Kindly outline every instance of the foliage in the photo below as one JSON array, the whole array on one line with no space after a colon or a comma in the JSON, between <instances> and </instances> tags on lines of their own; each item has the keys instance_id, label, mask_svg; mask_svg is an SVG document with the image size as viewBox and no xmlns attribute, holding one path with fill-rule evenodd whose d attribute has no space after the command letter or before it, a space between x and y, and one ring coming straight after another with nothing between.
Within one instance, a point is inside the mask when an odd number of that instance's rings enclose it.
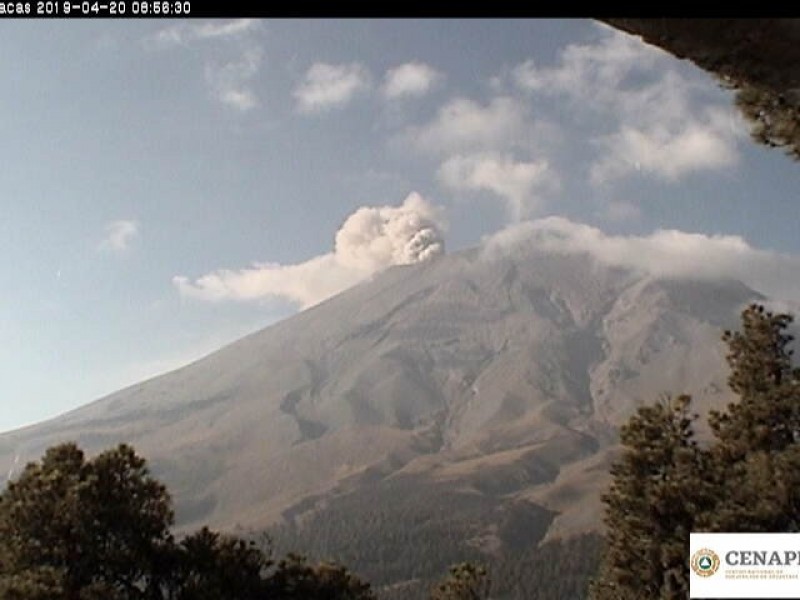
<instances>
[{"instance_id":1,"label":"foliage","mask_svg":"<svg viewBox=\"0 0 800 600\"><path fill-rule=\"evenodd\" d=\"M598 584L594 587L594 597L598 599L672 598L681 596L680 591L688 589L685 551L694 522L694 515L706 505L711 492L699 474L704 471L706 458L693 439L693 423L696 417L689 413L690 399L687 395L674 400L664 399L655 405L642 407L621 430L621 442L627 450L611 469L613 480L609 492L602 497L606 505L607 551Z\"/></svg>"},{"instance_id":2,"label":"foliage","mask_svg":"<svg viewBox=\"0 0 800 600\"><path fill-rule=\"evenodd\" d=\"M725 333L723 339L730 349L727 358L731 371L728 385L740 399L723 410L710 413L709 423L715 440L706 448L700 448L694 438L693 424L697 417L689 413L690 397L682 396L675 401L642 407L620 431L624 452L612 469L613 483L604 498L609 545L598 577L591 589L594 600L622 600L645 597L670 599L688 597L688 571L686 560L690 531L800 531L800 371L792 367L791 336L786 333L792 317L766 311L763 306L751 305L742 312L742 331Z\"/></svg>"},{"instance_id":3,"label":"foliage","mask_svg":"<svg viewBox=\"0 0 800 600\"><path fill-rule=\"evenodd\" d=\"M788 96L760 86L743 84L736 94L735 103L750 124L752 138L757 142L766 146L782 148L791 156L796 159L800 159L800 110L796 103L796 96L791 103Z\"/></svg>"},{"instance_id":4,"label":"foliage","mask_svg":"<svg viewBox=\"0 0 800 600\"><path fill-rule=\"evenodd\" d=\"M591 578L595 575L602 553L604 541L600 534L590 533L562 540L553 540L539 546L533 545L522 552L506 555L490 563L492 576L492 598L502 598L510 600L554 600L586 598Z\"/></svg>"},{"instance_id":5,"label":"foliage","mask_svg":"<svg viewBox=\"0 0 800 600\"><path fill-rule=\"evenodd\" d=\"M280 561L270 580L270 586L276 596L286 600L304 600L308 599L331 600L373 600L374 596L368 584L349 572L347 568L332 563L322 562L313 566L308 564L306 558L290 553L286 558Z\"/></svg>"},{"instance_id":6,"label":"foliage","mask_svg":"<svg viewBox=\"0 0 800 600\"><path fill-rule=\"evenodd\" d=\"M508 515L501 513L497 500L482 495L462 492L446 486L432 486L416 478L395 477L374 485L364 486L351 493L338 495L327 500L324 511L310 511L295 523L271 528L267 531L280 554L296 550L318 559L333 557L355 568L376 586L414 579L426 583L414 591L417 599L426 593L428 585L441 576L451 565L463 562L485 562L485 557L479 548L467 541L481 537L487 523L497 522ZM551 519L551 514L531 504L529 511L533 524L526 524L524 532L530 536L526 541L535 545L544 534ZM504 528L500 521L501 534Z\"/></svg>"},{"instance_id":7,"label":"foliage","mask_svg":"<svg viewBox=\"0 0 800 600\"><path fill-rule=\"evenodd\" d=\"M761 306L751 306L742 314L743 332L726 332L724 338L729 347L728 360L732 370L729 380L730 387L739 397L739 401L728 406L725 412L713 412L710 416L710 424L717 441L710 451L713 469L707 475L714 484L722 501L699 519L701 528L712 531L763 531L788 532L800 530L800 413L800 371L792 366L792 351L788 348L794 337L784 332L793 320L788 314L773 315Z\"/></svg>"},{"instance_id":8,"label":"foliage","mask_svg":"<svg viewBox=\"0 0 800 600\"><path fill-rule=\"evenodd\" d=\"M177 542L169 530L174 517L166 487L150 476L144 459L136 455L130 446L122 445L88 460L74 442L49 448L40 462L28 464L19 478L0 493L0 598L7 600L237 600L372 600L371 587L344 568L330 563L309 564L301 557L292 555L277 563L253 541L202 529Z\"/></svg>"},{"instance_id":9,"label":"foliage","mask_svg":"<svg viewBox=\"0 0 800 600\"><path fill-rule=\"evenodd\" d=\"M11 600L263 600L269 598L292 600L368 600L375 597L369 585L345 568L327 561L312 562L291 553L280 561L246 537L226 536L204 528L177 541L169 531L174 517L166 488L150 476L144 460L125 445L88 459L74 443L49 449L39 462L32 463L0 495L0 598ZM290 545L320 557L337 556L364 570L383 575L382 598L401 600L423 598L436 578L448 565L469 561L486 564L496 576L492 596L516 600L554 600L566 597L584 597L588 577L594 571L599 549L596 535L537 546L552 517L547 511L528 503L503 508L490 498L436 488L426 492L411 481L373 489L376 496L341 498L331 504L331 511L308 523L309 528L277 530L276 547L286 550ZM510 550L496 555L486 554L470 540L479 539L484 522L496 522L498 534ZM386 586L402 580L408 585ZM571 577L561 577L566 568Z\"/></svg>"},{"instance_id":10,"label":"foliage","mask_svg":"<svg viewBox=\"0 0 800 600\"><path fill-rule=\"evenodd\" d=\"M172 600L215 600L221 598L255 599L264 596L267 587L263 577L273 562L251 541L220 534L205 527L183 539L180 543L172 548L171 559L168 564L169 579L167 596Z\"/></svg>"},{"instance_id":11,"label":"foliage","mask_svg":"<svg viewBox=\"0 0 800 600\"><path fill-rule=\"evenodd\" d=\"M489 597L490 581L486 567L467 562L450 567L448 576L431 589L430 600L484 600Z\"/></svg>"},{"instance_id":12,"label":"foliage","mask_svg":"<svg viewBox=\"0 0 800 600\"><path fill-rule=\"evenodd\" d=\"M775 315L766 311L763 306L752 305L742 313L742 332L726 331L723 337L729 348L727 359L732 371L728 380L731 390L739 396L738 402L730 404L724 412L712 411L709 422L719 443L718 449L724 452L728 461L737 461L752 451L778 452L793 444L800 429L800 405L798 401L798 371L792 367L792 352L788 347L794 338L784 332L793 319L784 314Z\"/></svg>"},{"instance_id":13,"label":"foliage","mask_svg":"<svg viewBox=\"0 0 800 600\"><path fill-rule=\"evenodd\" d=\"M492 576L491 597L506 600L557 600L586 597L589 579L596 573L603 539L596 533L540 543L553 515L532 504L524 503L514 508L482 495L461 492L450 487L428 485L416 479L393 478L327 500L324 509L303 514L293 526L273 527L267 531L281 553L294 549L317 559L334 556L367 577L382 600L416 600L427 597L431 588L453 564L468 562L485 565ZM490 552L480 541L487 527L492 527L502 544Z\"/></svg>"},{"instance_id":14,"label":"foliage","mask_svg":"<svg viewBox=\"0 0 800 600\"><path fill-rule=\"evenodd\" d=\"M128 446L122 445L89 461L75 444L65 444L49 449L40 463L29 463L18 480L10 483L0 497L0 585L5 597L83 598L88 597L136 597L159 585L156 568L163 549L172 540L168 530L173 518L169 497L164 487L150 476L143 460Z\"/></svg>"}]
</instances>

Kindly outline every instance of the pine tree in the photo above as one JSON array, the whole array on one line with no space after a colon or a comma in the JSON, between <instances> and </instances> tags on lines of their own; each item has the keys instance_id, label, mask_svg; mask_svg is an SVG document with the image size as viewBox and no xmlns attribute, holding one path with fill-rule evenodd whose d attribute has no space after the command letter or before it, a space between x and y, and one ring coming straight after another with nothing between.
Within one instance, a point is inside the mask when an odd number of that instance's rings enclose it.
<instances>
[{"instance_id":1,"label":"pine tree","mask_svg":"<svg viewBox=\"0 0 800 600\"><path fill-rule=\"evenodd\" d=\"M728 381L730 389L740 398L736 402L729 404L725 412L712 411L708 420L718 442L718 449L731 462L742 459L749 453L760 451L775 453L796 442L800 430L800 404L798 400L798 370L792 367L792 350L788 348L794 337L784 332L793 320L791 316L784 314L775 315L759 305L751 305L742 312L742 332L726 331L723 337L729 348L727 358L731 371Z\"/></svg>"},{"instance_id":2,"label":"pine tree","mask_svg":"<svg viewBox=\"0 0 800 600\"><path fill-rule=\"evenodd\" d=\"M709 475L717 489L720 500L715 509L700 517L698 525L708 531L788 532L800 530L800 490L798 486L800 426L800 378L798 370L792 367L792 350L788 348L794 338L785 331L792 321L791 315L774 314L757 305L751 305L742 313L742 332L725 332L724 339L729 347L728 360L731 370L729 386L740 398L723 412L712 412L709 421L716 440L711 449L712 467Z\"/></svg>"},{"instance_id":3,"label":"pine tree","mask_svg":"<svg viewBox=\"0 0 800 600\"><path fill-rule=\"evenodd\" d=\"M742 312L742 331L725 333L723 339L730 349L727 358L731 371L728 384L739 399L724 410L710 413L709 421L715 440L706 448L699 448L693 438L688 396L681 396L676 403L642 407L621 430L622 455L612 468L613 485L604 497L608 542L606 554L591 595L596 600L647 598L675 599L688 597L688 536L691 531L730 531L775 532L800 531L800 372L792 366L791 336L785 332L792 320L789 315L772 313L755 304Z\"/></svg>"},{"instance_id":4,"label":"pine tree","mask_svg":"<svg viewBox=\"0 0 800 600\"><path fill-rule=\"evenodd\" d=\"M699 474L703 472L707 457L694 440L693 423L697 416L690 414L690 398L684 395L673 400L665 398L655 405L642 407L621 430L620 437L624 449L621 457L612 467L613 482L608 493L602 497L606 506L607 550L598 580L593 586L592 595L598 600L631 600L643 598L688 598L688 582L685 571L686 555L694 514L708 503L710 493Z\"/></svg>"}]
</instances>

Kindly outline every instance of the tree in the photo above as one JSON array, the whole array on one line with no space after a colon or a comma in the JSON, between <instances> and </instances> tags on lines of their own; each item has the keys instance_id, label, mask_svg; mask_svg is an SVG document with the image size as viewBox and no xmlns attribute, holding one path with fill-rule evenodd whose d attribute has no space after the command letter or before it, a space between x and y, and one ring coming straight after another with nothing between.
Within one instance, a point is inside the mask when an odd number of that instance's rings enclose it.
<instances>
[{"instance_id":1,"label":"tree","mask_svg":"<svg viewBox=\"0 0 800 600\"><path fill-rule=\"evenodd\" d=\"M695 514L704 507L711 495L699 474L705 470L706 455L697 447L692 426L697 416L690 414L690 397L683 395L674 400L665 397L655 405L642 407L621 430L620 439L625 451L611 469L613 480L609 492L603 496L608 547L598 582L592 587L595 599L633 600L641 598L671 598L688 597L688 579L685 570L685 554Z\"/></svg>"},{"instance_id":2,"label":"tree","mask_svg":"<svg viewBox=\"0 0 800 600\"><path fill-rule=\"evenodd\" d=\"M711 411L709 422L717 440L719 450L724 451L730 461L735 461L754 451L779 452L795 442L800 432L800 404L798 400L798 370L792 367L792 350L788 348L794 337L784 332L794 319L786 314L775 315L758 305L751 305L742 312L742 332L726 331L723 337L729 348L727 358L731 371L728 381L730 389L739 396L738 401L730 404L724 412Z\"/></svg>"},{"instance_id":3,"label":"tree","mask_svg":"<svg viewBox=\"0 0 800 600\"><path fill-rule=\"evenodd\" d=\"M166 567L165 588L169 591L165 595L171 600L216 600L223 598L242 600L255 600L267 597L265 575L274 562L252 541L221 534L205 527L186 537L177 545L173 546Z\"/></svg>"},{"instance_id":4,"label":"tree","mask_svg":"<svg viewBox=\"0 0 800 600\"><path fill-rule=\"evenodd\" d=\"M489 597L489 592L491 584L486 568L472 563L463 563L450 567L448 576L433 587L429 600L483 600Z\"/></svg>"},{"instance_id":5,"label":"tree","mask_svg":"<svg viewBox=\"0 0 800 600\"><path fill-rule=\"evenodd\" d=\"M279 562L275 571L269 579L269 587L274 597L278 597L284 600L374 600L375 597L371 590L370 585L351 573L347 568L331 563L323 562L313 566L308 564L304 557L290 553L287 557Z\"/></svg>"},{"instance_id":6,"label":"tree","mask_svg":"<svg viewBox=\"0 0 800 600\"><path fill-rule=\"evenodd\" d=\"M174 518L167 488L150 475L144 459L136 455L131 446L121 445L89 460L73 442L49 448L40 462L29 463L20 476L0 494L0 597L4 600L270 600L375 600L369 585L341 566L328 563L310 565L301 556L291 555L277 563L252 540L217 533L205 527L177 542L169 530Z\"/></svg>"},{"instance_id":7,"label":"tree","mask_svg":"<svg viewBox=\"0 0 800 600\"><path fill-rule=\"evenodd\" d=\"M688 597L688 571L686 560L690 531L800 531L800 372L792 366L790 344L793 338L785 332L792 317L766 311L763 306L753 305L743 311L741 332L725 332L723 338L729 349L727 359L731 369L728 386L740 397L723 411L711 412L709 419L714 440L707 448L700 448L695 441L692 426L697 417L689 413L691 398L682 395L674 402L642 407L621 430L622 455L612 468L612 485L604 497L608 544L604 560L591 592L594 600L624 600L643 597L668 599Z\"/></svg>"},{"instance_id":8,"label":"tree","mask_svg":"<svg viewBox=\"0 0 800 600\"><path fill-rule=\"evenodd\" d=\"M155 576L162 549L172 541L169 529L173 519L169 496L163 486L150 476L144 461L126 444L101 454L89 462L76 444L64 444L48 449L40 463L29 463L17 481L11 482L0 496L0 589L5 597L40 597L72 599L92 597L145 597L151 589L160 585Z\"/></svg>"},{"instance_id":9,"label":"tree","mask_svg":"<svg viewBox=\"0 0 800 600\"><path fill-rule=\"evenodd\" d=\"M797 531L800 527L800 488L798 484L800 425L800 372L792 366L792 350L788 348L794 338L785 331L792 321L792 316L781 314L775 315L758 305L751 305L742 313L742 332L725 332L724 339L729 347L728 359L731 369L728 386L740 397L723 412L713 411L708 419L717 442L710 449L714 468L707 474L716 487L720 500L713 511L701 516L698 524L708 531Z\"/></svg>"}]
</instances>

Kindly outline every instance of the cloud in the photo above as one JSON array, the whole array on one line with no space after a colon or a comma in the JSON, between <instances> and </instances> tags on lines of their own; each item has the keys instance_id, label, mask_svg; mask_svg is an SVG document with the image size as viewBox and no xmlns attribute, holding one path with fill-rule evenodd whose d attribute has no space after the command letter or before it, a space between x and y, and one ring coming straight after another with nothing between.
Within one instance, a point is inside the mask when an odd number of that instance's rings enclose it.
<instances>
[{"instance_id":1,"label":"cloud","mask_svg":"<svg viewBox=\"0 0 800 600\"><path fill-rule=\"evenodd\" d=\"M599 154L590 169L590 179L595 184L606 184L633 174L645 174L673 183L694 172L724 169L738 162L737 140L745 134L746 127L733 116L733 109L728 105L709 103L705 96L712 86L708 83L698 84L679 74L666 53L626 34L603 27L602 37L594 44L566 46L556 67L541 67L530 59L511 70L511 79L517 88L534 96L550 97L566 100L566 106L584 116L592 114L596 131L592 140Z\"/></svg>"},{"instance_id":2,"label":"cloud","mask_svg":"<svg viewBox=\"0 0 800 600\"><path fill-rule=\"evenodd\" d=\"M598 42L584 45L572 44L565 47L560 56L560 64L556 67L540 67L532 60L527 60L512 70L512 77L515 84L525 91L565 95L579 102L593 96L592 106L616 102L620 97L639 93L635 87L627 88L631 76L640 75L647 77L665 54L660 50L644 44L638 39L605 27L604 34Z\"/></svg>"},{"instance_id":3,"label":"cloud","mask_svg":"<svg viewBox=\"0 0 800 600\"><path fill-rule=\"evenodd\" d=\"M519 100L508 96L499 96L490 100L488 104L483 105L466 98L456 98L441 107L433 120L424 125L409 128L403 135L416 149L433 154L447 154L479 151L508 150L513 148L530 146L535 133L527 106Z\"/></svg>"},{"instance_id":4,"label":"cloud","mask_svg":"<svg viewBox=\"0 0 800 600\"><path fill-rule=\"evenodd\" d=\"M159 30L152 35L145 39L145 45L162 48L180 45L186 45L196 40L222 39L240 36L245 33L250 32L260 27L259 21L251 19L237 19L229 21L217 21L191 24L183 23L167 27Z\"/></svg>"},{"instance_id":5,"label":"cloud","mask_svg":"<svg viewBox=\"0 0 800 600\"><path fill-rule=\"evenodd\" d=\"M174 276L173 282L183 296L209 301L235 300L246 301L273 297L282 297L298 304L303 308L313 305L357 283L363 277L360 272L341 265L336 261L334 254L329 253L296 265L282 265L275 263L256 263L250 267L236 270L222 269L203 275L193 281L184 276Z\"/></svg>"},{"instance_id":6,"label":"cloud","mask_svg":"<svg viewBox=\"0 0 800 600\"><path fill-rule=\"evenodd\" d=\"M441 162L437 170L437 180L448 190L467 192L488 192L502 199L510 219L516 221L533 215L541 206L546 195L554 193L560 189L559 176L550 161L533 155L557 137L552 127L531 117L529 105L518 97L494 96L484 104L465 98L455 98L441 107L433 119L422 125L407 128L398 141L403 142L417 152L439 157Z\"/></svg>"},{"instance_id":7,"label":"cloud","mask_svg":"<svg viewBox=\"0 0 800 600\"><path fill-rule=\"evenodd\" d=\"M734 165L738 162L738 155L728 136L722 134L714 126L707 123L689 122L679 128L670 130L662 126L656 126L646 129L624 126L617 132L599 140L599 145L608 152L593 164L590 170L590 180L597 185L621 178L634 171L649 173L665 181L677 181L689 173L707 170L715 170Z\"/></svg>"},{"instance_id":8,"label":"cloud","mask_svg":"<svg viewBox=\"0 0 800 600\"><path fill-rule=\"evenodd\" d=\"M713 279L730 278L739 280L756 290L778 299L800 301L800 257L754 248L741 237L732 235L710 235L672 230L658 230L649 235L635 236L609 235L594 227L574 222L562 217L547 217L510 226L486 238L483 245L484 257L491 258L518 251L526 247L562 254L586 254L607 265L629 268L659 277L684 277L698 279Z\"/></svg>"},{"instance_id":9,"label":"cloud","mask_svg":"<svg viewBox=\"0 0 800 600\"><path fill-rule=\"evenodd\" d=\"M439 211L417 193L411 193L399 207L388 206L359 208L347 218L336 234L333 251L297 264L258 263L248 268L235 270L219 270L202 276L193 281L184 276L173 277L173 283L183 296L212 301L233 300L255 300L272 297L281 297L299 304L301 308L306 308L338 293L386 267L426 261L442 254L444 249Z\"/></svg>"},{"instance_id":10,"label":"cloud","mask_svg":"<svg viewBox=\"0 0 800 600\"><path fill-rule=\"evenodd\" d=\"M334 65L320 62L312 65L308 70L303 80L294 91L298 110L304 113L317 113L346 106L357 94L368 89L370 84L370 75L366 68L358 63Z\"/></svg>"},{"instance_id":11,"label":"cloud","mask_svg":"<svg viewBox=\"0 0 800 600\"><path fill-rule=\"evenodd\" d=\"M215 98L226 106L243 112L256 108L259 104L259 100L251 86L251 82L258 72L261 63L262 53L259 47L254 47L244 51L240 59L226 63L220 64L208 63L205 68L205 77Z\"/></svg>"},{"instance_id":12,"label":"cloud","mask_svg":"<svg viewBox=\"0 0 800 600\"><path fill-rule=\"evenodd\" d=\"M101 242L99 246L102 249L106 249L120 253L128 250L131 244L139 235L139 225L137 221L133 220L119 220L108 223L105 227L106 236Z\"/></svg>"},{"instance_id":13,"label":"cloud","mask_svg":"<svg viewBox=\"0 0 800 600\"><path fill-rule=\"evenodd\" d=\"M382 93L388 99L392 100L407 97L418 97L427 94L442 77L440 73L432 67L424 63L416 62L409 62L388 70L385 75Z\"/></svg>"},{"instance_id":14,"label":"cloud","mask_svg":"<svg viewBox=\"0 0 800 600\"><path fill-rule=\"evenodd\" d=\"M450 189L464 191L488 191L506 200L510 216L515 221L531 215L541 204L543 199L541 194L553 192L559 189L559 179L546 160L527 162L515 161L510 155L484 154L475 155L457 155L446 160L439 168L437 174L441 183Z\"/></svg>"},{"instance_id":15,"label":"cloud","mask_svg":"<svg viewBox=\"0 0 800 600\"><path fill-rule=\"evenodd\" d=\"M225 42L228 52L233 51L237 57L233 60L221 61L217 59L206 58L204 62L204 75L212 97L227 107L243 112L251 110L259 106L259 99L251 84L259 72L263 54L261 45L257 43L252 34L261 29L261 22L251 19L237 19L226 21L216 21L196 23L182 23L164 28L143 39L144 47L156 50L166 50L177 46L188 47L202 43Z\"/></svg>"}]
</instances>

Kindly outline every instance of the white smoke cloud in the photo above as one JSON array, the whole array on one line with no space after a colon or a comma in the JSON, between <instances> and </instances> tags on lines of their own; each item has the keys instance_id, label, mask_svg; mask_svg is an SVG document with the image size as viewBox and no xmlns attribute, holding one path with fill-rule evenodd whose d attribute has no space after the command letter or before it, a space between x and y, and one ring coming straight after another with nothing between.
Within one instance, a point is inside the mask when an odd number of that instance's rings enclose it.
<instances>
[{"instance_id":1,"label":"white smoke cloud","mask_svg":"<svg viewBox=\"0 0 800 600\"><path fill-rule=\"evenodd\" d=\"M439 210L417 193L411 193L400 206L364 207L358 209L347 218L336 234L333 251L296 264L257 263L250 267L236 270L218 270L202 276L193 281L183 275L174 277L173 282L183 296L211 301L234 300L254 300L272 297L282 297L307 308L332 296L387 267L422 262L443 254L444 246Z\"/></svg>"},{"instance_id":2,"label":"white smoke cloud","mask_svg":"<svg viewBox=\"0 0 800 600\"><path fill-rule=\"evenodd\" d=\"M361 207L350 216L336 234L334 255L339 263L347 267L371 273L391 265L410 264L427 260L442 253L444 249L437 209L416 193L411 193L400 207Z\"/></svg>"},{"instance_id":3,"label":"white smoke cloud","mask_svg":"<svg viewBox=\"0 0 800 600\"><path fill-rule=\"evenodd\" d=\"M754 248L743 237L732 235L710 235L671 230L658 230L647 236L622 236L608 235L594 227L574 222L562 217L547 217L510 226L486 238L483 247L484 256L489 258L519 251L526 246L550 252L565 254L586 254L605 264L633 269L656 276L709 279L730 278L739 280L754 289L774 298L800 302L800 257Z\"/></svg>"}]
</instances>

